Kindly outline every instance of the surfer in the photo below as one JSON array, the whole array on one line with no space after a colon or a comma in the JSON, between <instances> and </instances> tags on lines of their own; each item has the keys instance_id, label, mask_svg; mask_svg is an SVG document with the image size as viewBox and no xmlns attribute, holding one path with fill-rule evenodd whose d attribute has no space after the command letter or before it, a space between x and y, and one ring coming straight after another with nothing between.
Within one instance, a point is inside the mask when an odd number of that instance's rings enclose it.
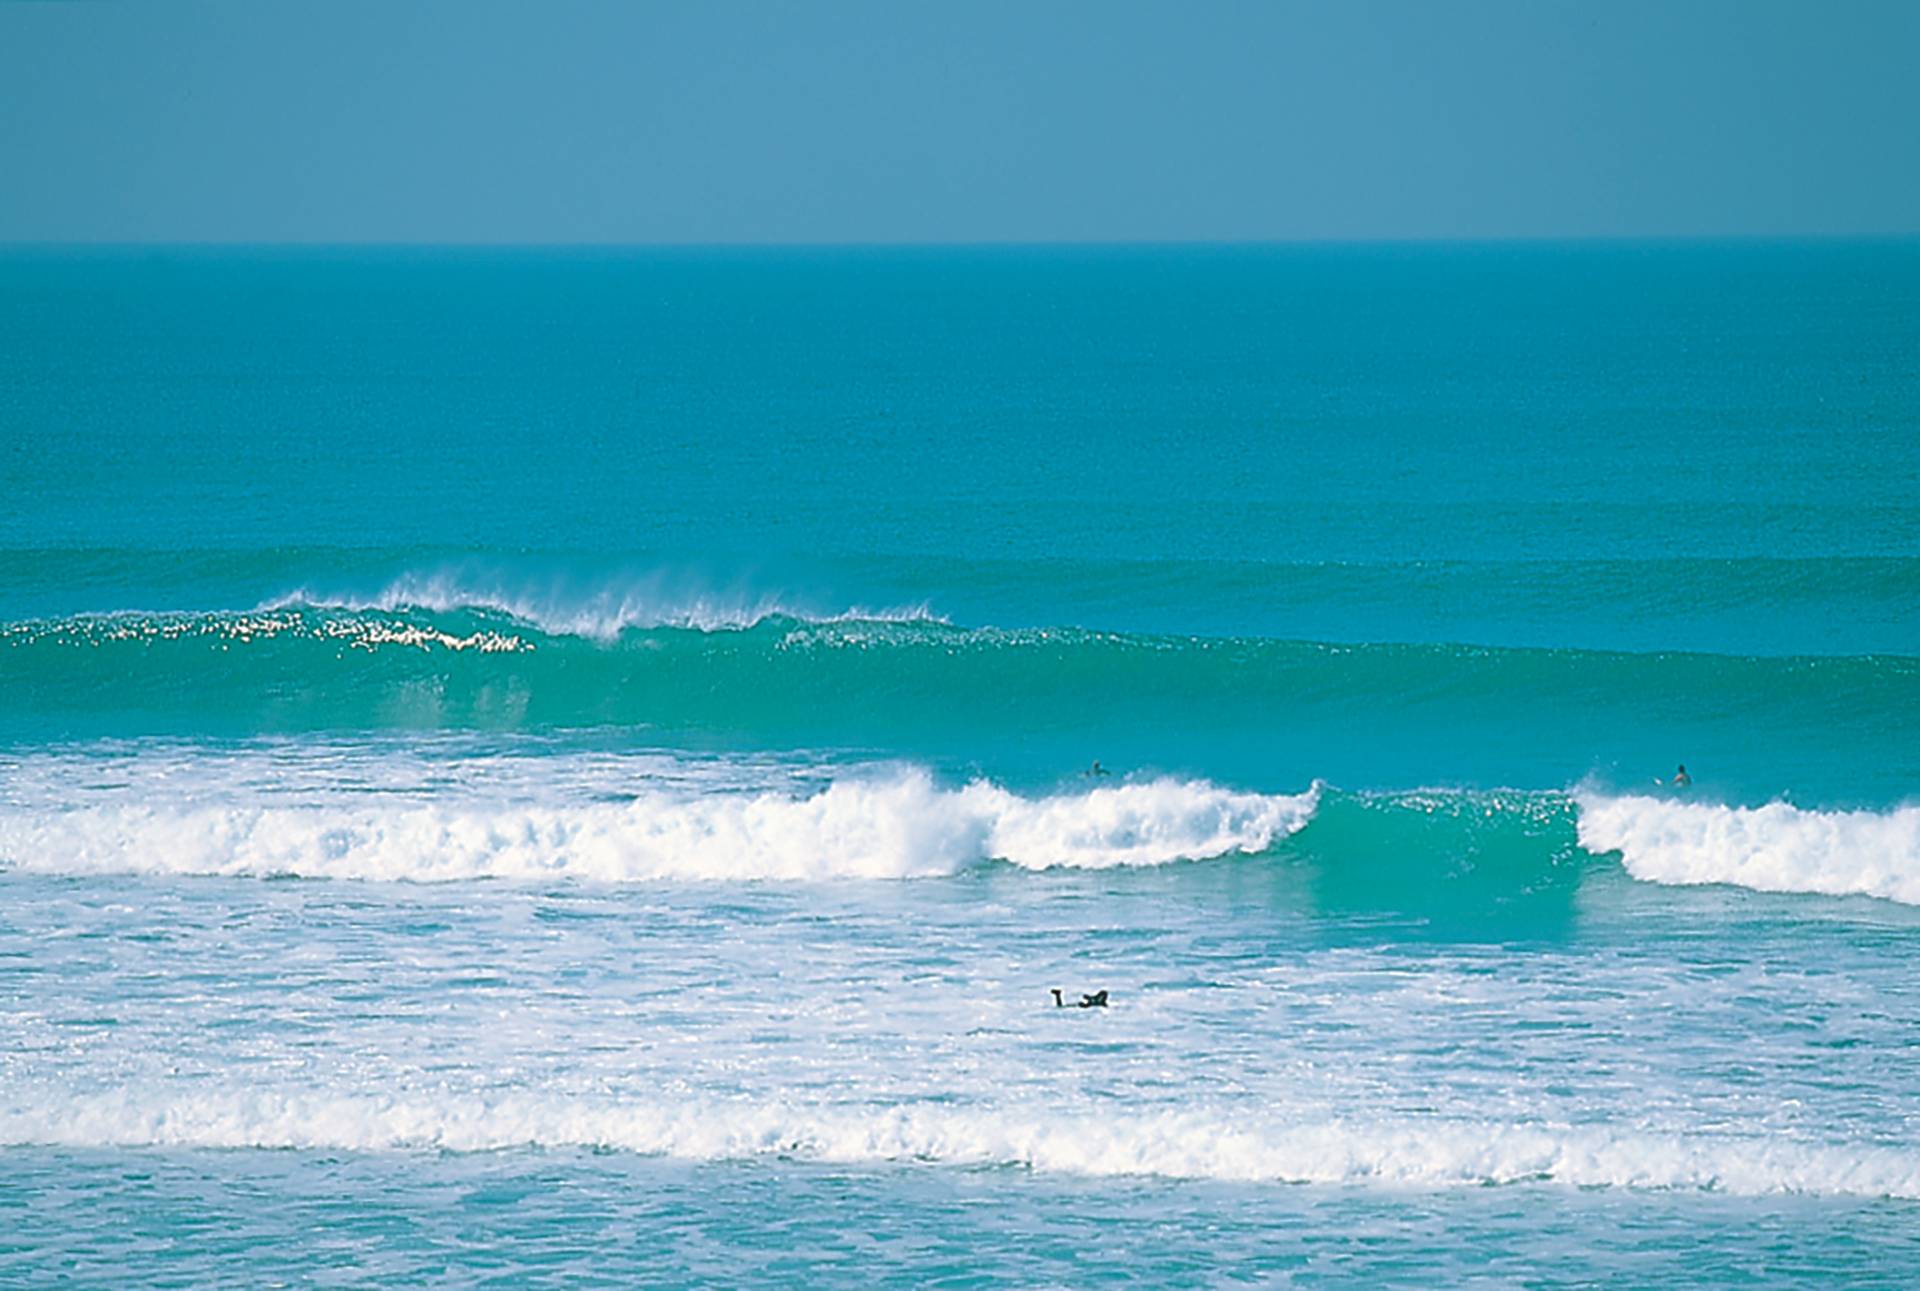
<instances>
[{"instance_id":1,"label":"surfer","mask_svg":"<svg viewBox=\"0 0 1920 1291\"><path fill-rule=\"evenodd\" d=\"M1680 764L1675 775L1670 782L1673 787L1680 788L1690 787L1692 780L1684 765Z\"/></svg>"},{"instance_id":2,"label":"surfer","mask_svg":"<svg viewBox=\"0 0 1920 1291\"><path fill-rule=\"evenodd\" d=\"M1108 1007L1108 991L1104 989L1090 994L1082 994L1076 1007L1084 1009L1089 1008L1103 1008ZM1056 1007L1066 1007L1062 991L1058 988L1052 988L1051 993L1055 1001Z\"/></svg>"},{"instance_id":3,"label":"surfer","mask_svg":"<svg viewBox=\"0 0 1920 1291\"><path fill-rule=\"evenodd\" d=\"M1102 766L1101 762L1096 759L1084 774L1087 778L1095 778L1108 776L1110 772Z\"/></svg>"}]
</instances>

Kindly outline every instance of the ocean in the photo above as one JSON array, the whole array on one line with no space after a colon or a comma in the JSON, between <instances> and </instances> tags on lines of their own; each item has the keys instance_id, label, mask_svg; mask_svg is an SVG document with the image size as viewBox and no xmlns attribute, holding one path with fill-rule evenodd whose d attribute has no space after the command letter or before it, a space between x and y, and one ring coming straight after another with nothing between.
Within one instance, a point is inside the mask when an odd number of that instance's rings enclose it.
<instances>
[{"instance_id":1,"label":"ocean","mask_svg":"<svg viewBox=\"0 0 1920 1291\"><path fill-rule=\"evenodd\" d=\"M6 1286L687 1285L1892 1286L1920 1281L1920 242L1830 241L1354 246L742 250L6 249L0 261L0 1280Z\"/></svg>"}]
</instances>

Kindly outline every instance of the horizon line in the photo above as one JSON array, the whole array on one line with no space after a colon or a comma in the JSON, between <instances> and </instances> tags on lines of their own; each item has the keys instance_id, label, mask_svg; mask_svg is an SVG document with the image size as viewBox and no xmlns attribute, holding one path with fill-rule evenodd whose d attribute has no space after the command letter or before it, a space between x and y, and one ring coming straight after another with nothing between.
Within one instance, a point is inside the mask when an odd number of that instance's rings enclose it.
<instances>
[{"instance_id":1,"label":"horizon line","mask_svg":"<svg viewBox=\"0 0 1920 1291\"><path fill-rule=\"evenodd\" d=\"M1659 245L1717 243L1763 244L1920 241L1920 230L1871 232L1564 234L1461 236L1246 238L951 239L750 241L746 240L564 241L368 239L172 239L150 240L86 239L0 239L0 253L23 251L367 250L476 251L747 251L1197 249L1456 247L1583 245Z\"/></svg>"}]
</instances>

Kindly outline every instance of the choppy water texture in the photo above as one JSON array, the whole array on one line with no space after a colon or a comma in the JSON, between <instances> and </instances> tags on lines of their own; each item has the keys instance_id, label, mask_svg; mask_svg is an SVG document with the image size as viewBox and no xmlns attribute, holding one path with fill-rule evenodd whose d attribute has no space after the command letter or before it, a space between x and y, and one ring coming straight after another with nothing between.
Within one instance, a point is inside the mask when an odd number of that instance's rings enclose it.
<instances>
[{"instance_id":1,"label":"choppy water texture","mask_svg":"<svg viewBox=\"0 0 1920 1291\"><path fill-rule=\"evenodd\" d=\"M1204 250L679 253L15 252L0 258L0 1089L0 1281L6 1284L659 1283L1910 1286L1920 1277L1920 799L1920 246L1841 243Z\"/></svg>"}]
</instances>

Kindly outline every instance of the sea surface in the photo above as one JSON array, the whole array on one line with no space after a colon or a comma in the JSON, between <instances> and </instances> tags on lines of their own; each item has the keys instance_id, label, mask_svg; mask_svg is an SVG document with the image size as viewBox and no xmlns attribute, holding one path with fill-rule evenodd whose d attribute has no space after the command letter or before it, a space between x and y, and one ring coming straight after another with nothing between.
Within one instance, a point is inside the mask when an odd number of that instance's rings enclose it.
<instances>
[{"instance_id":1,"label":"sea surface","mask_svg":"<svg viewBox=\"0 0 1920 1291\"><path fill-rule=\"evenodd\" d=\"M0 1285L1755 1286L1920 1283L1920 244L1894 241L1226 248L567 251L0 250Z\"/></svg>"}]
</instances>

